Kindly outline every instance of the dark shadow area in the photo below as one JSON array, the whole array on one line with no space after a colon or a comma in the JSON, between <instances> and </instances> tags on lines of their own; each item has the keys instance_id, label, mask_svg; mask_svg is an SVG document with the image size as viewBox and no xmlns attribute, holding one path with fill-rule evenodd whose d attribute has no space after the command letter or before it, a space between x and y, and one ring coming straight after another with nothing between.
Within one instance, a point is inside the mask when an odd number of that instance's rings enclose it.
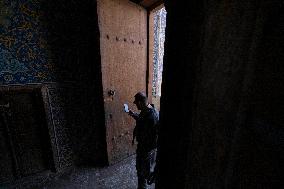
<instances>
[{"instance_id":1,"label":"dark shadow area","mask_svg":"<svg viewBox=\"0 0 284 189\"><path fill-rule=\"evenodd\" d=\"M43 14L41 23L47 31L47 40L50 60L55 66L55 77L58 84L59 91L57 91L60 101L65 107L62 113L66 116L66 126L74 153L74 158L77 165L105 165L107 161L106 152L103 103L102 84L101 76L99 32L95 1L86 1L82 2L74 1L44 1L41 6Z\"/></svg>"},{"instance_id":2,"label":"dark shadow area","mask_svg":"<svg viewBox=\"0 0 284 189\"><path fill-rule=\"evenodd\" d=\"M159 157L159 176L157 188L231 188L277 188L283 184L281 164L283 160L283 139L284 135L282 127L284 110L283 106L284 80L283 69L284 35L283 37L284 18L283 1L265 1L257 2L253 0L247 1L208 1L204 2L196 1L181 3L170 1L164 1L167 12L167 21L163 77L161 107L161 127Z\"/></svg>"},{"instance_id":3,"label":"dark shadow area","mask_svg":"<svg viewBox=\"0 0 284 189\"><path fill-rule=\"evenodd\" d=\"M169 188L184 188L186 176L189 172L187 174L187 163L188 159L186 151L190 146L192 142L191 131L192 133L192 110L194 106L193 97L196 78L196 66L201 48L199 43L202 34L201 25L204 16L203 5L200 1L184 2L181 4L168 1L165 1L165 6L167 13L166 33L164 59L161 103L160 120L161 127L159 136L158 163L160 177L158 179L157 187L162 189Z\"/></svg>"}]
</instances>

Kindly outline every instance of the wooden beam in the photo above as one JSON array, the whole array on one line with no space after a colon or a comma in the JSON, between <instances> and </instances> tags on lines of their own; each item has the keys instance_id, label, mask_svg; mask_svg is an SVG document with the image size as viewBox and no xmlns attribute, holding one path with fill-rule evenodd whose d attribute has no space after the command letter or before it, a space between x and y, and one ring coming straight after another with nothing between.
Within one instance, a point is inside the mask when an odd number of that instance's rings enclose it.
<instances>
[{"instance_id":1,"label":"wooden beam","mask_svg":"<svg viewBox=\"0 0 284 189\"><path fill-rule=\"evenodd\" d=\"M152 10L155 9L155 8L163 3L163 0L129 0L131 1L144 7L144 8L148 10Z\"/></svg>"},{"instance_id":2,"label":"wooden beam","mask_svg":"<svg viewBox=\"0 0 284 189\"><path fill-rule=\"evenodd\" d=\"M146 9L149 11L151 11L157 8L158 7L162 8L163 7L159 7L165 2L163 0L159 0L157 1L149 7Z\"/></svg>"}]
</instances>

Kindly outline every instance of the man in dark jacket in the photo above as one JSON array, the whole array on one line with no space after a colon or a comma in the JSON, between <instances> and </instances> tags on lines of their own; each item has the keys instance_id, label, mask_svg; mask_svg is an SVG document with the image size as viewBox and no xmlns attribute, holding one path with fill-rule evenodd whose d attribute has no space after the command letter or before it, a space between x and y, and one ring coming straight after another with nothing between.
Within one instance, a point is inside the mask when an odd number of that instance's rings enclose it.
<instances>
[{"instance_id":1,"label":"man in dark jacket","mask_svg":"<svg viewBox=\"0 0 284 189\"><path fill-rule=\"evenodd\" d=\"M136 137L137 142L138 142L137 146L136 155L136 165L138 180L138 189L147 189L147 181L153 168L155 162L157 142L157 134L158 127L159 117L158 113L153 106L151 106L148 102L147 96L143 93L139 92L135 96L134 104L136 105L138 110L141 110L140 114L134 112L130 110L129 115L133 117L136 121L136 126L134 130L134 138Z\"/></svg>"}]
</instances>

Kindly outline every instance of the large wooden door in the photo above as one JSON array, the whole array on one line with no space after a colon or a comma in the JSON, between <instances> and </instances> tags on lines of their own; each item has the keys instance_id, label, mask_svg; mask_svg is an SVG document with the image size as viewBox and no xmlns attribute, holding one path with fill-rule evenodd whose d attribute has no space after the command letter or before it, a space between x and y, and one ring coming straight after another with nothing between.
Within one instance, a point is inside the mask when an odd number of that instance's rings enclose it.
<instances>
[{"instance_id":1,"label":"large wooden door","mask_svg":"<svg viewBox=\"0 0 284 189\"><path fill-rule=\"evenodd\" d=\"M100 32L101 57L102 65L102 75L104 95L105 116L108 154L108 159L110 163L114 163L134 153L135 147L131 145L132 133L135 123L123 110L123 103L128 102L131 108L135 109L133 102L133 96L139 91L146 91L147 54L147 11L143 8L127 0L98 0L98 12Z\"/></svg>"}]
</instances>

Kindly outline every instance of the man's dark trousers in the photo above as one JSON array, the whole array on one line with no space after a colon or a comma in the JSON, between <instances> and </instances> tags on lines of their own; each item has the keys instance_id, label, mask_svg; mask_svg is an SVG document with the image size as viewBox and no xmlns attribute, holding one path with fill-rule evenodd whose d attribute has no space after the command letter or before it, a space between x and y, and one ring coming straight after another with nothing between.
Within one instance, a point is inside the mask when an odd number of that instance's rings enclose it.
<instances>
[{"instance_id":1,"label":"man's dark trousers","mask_svg":"<svg viewBox=\"0 0 284 189\"><path fill-rule=\"evenodd\" d=\"M136 167L138 179L138 189L147 189L147 180L150 174L153 170L155 162L156 156L156 149L152 150L149 152L138 151L140 150L138 148L137 152L136 161Z\"/></svg>"}]
</instances>

